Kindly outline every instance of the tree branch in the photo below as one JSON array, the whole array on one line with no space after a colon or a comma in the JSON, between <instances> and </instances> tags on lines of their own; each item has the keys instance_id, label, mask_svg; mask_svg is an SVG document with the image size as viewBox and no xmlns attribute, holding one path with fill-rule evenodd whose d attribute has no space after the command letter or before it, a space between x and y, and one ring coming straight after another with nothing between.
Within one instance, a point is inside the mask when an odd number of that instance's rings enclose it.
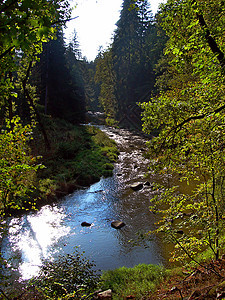
<instances>
[{"instance_id":1,"label":"tree branch","mask_svg":"<svg viewBox=\"0 0 225 300\"><path fill-rule=\"evenodd\" d=\"M80 16L75 16L77 17L70 18L63 20L58 20L51 24L51 25L55 26L54 25L58 24L62 24L75 19L79 17Z\"/></svg>"},{"instance_id":2,"label":"tree branch","mask_svg":"<svg viewBox=\"0 0 225 300\"><path fill-rule=\"evenodd\" d=\"M184 125L187 123L188 123L193 120L197 120L205 118L207 116L206 112L205 114L198 115L196 116L192 116L184 120L184 121L177 125L175 129L179 129L177 128L181 129L183 126ZM223 105L213 111L207 114L214 114L218 113L224 109L225 109L225 105Z\"/></svg>"},{"instance_id":3,"label":"tree branch","mask_svg":"<svg viewBox=\"0 0 225 300\"><path fill-rule=\"evenodd\" d=\"M215 39L213 38L207 25L203 15L197 12L196 11L196 15L199 22L200 26L204 31L205 38L212 52L216 55L219 62L221 66L223 71L225 70L225 58L224 54L219 47ZM191 4L197 6L197 2L196 0L192 0Z\"/></svg>"},{"instance_id":4,"label":"tree branch","mask_svg":"<svg viewBox=\"0 0 225 300\"><path fill-rule=\"evenodd\" d=\"M224 54L220 49L217 44L215 40L211 35L207 25L203 16L203 15L197 13L196 15L198 19L200 26L204 29L205 33L205 37L207 41L210 48L215 55L216 55L219 62L223 70L225 67L225 59Z\"/></svg>"},{"instance_id":5,"label":"tree branch","mask_svg":"<svg viewBox=\"0 0 225 300\"><path fill-rule=\"evenodd\" d=\"M2 293L2 295L6 298L4 299L10 300L10 297L9 299L5 293L4 293L2 289L0 289L0 293Z\"/></svg>"}]
</instances>

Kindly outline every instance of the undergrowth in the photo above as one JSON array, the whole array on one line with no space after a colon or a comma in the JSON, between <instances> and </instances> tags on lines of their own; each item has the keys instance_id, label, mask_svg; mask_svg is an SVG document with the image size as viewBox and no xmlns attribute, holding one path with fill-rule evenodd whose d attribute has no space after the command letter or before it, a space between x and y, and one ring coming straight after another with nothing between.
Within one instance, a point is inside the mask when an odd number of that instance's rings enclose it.
<instances>
[{"instance_id":1,"label":"undergrowth","mask_svg":"<svg viewBox=\"0 0 225 300\"><path fill-rule=\"evenodd\" d=\"M99 180L102 177L112 176L113 164L117 158L119 153L115 142L99 129L91 126L75 125L68 123L63 120L53 119L46 117L45 122L45 126L50 143L51 149L49 150L45 148L43 139L40 133L36 131L35 141L35 145L32 146L34 153L42 156L41 163L46 167L38 172L38 190L41 194L41 197L50 200L61 197L72 192L78 188L87 186Z\"/></svg>"},{"instance_id":2,"label":"undergrowth","mask_svg":"<svg viewBox=\"0 0 225 300\"><path fill-rule=\"evenodd\" d=\"M141 299L151 291L154 291L155 287L170 273L164 267L156 265L139 264L132 268L123 267L113 270L105 271L102 276L103 285L103 289L112 289L113 293L113 300L119 300L124 299L129 296L133 296L133 299Z\"/></svg>"},{"instance_id":3,"label":"undergrowth","mask_svg":"<svg viewBox=\"0 0 225 300\"><path fill-rule=\"evenodd\" d=\"M74 253L63 256L59 256L56 260L45 260L42 265L37 277L31 278L29 285L31 286L35 286L36 292L42 295L42 299L93 299L93 292L97 289L100 275L93 268L95 265L84 257L84 253L81 253L75 249Z\"/></svg>"}]
</instances>

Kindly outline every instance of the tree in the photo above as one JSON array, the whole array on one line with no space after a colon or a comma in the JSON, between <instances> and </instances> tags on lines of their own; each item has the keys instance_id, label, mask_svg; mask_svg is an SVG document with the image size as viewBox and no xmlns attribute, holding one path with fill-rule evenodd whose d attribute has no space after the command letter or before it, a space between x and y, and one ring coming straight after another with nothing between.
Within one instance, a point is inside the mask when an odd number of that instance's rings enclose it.
<instances>
[{"instance_id":1,"label":"tree","mask_svg":"<svg viewBox=\"0 0 225 300\"><path fill-rule=\"evenodd\" d=\"M86 110L86 96L84 75L82 69L84 63L82 59L82 56L81 51L79 47L79 43L77 39L77 35L75 30L74 35L72 39L66 49L65 55L66 61L66 66L69 72L71 79L71 88L73 91L73 97L74 107L76 111L74 115L76 117L73 117L79 121L79 122L83 122L85 117L84 115Z\"/></svg>"},{"instance_id":2,"label":"tree","mask_svg":"<svg viewBox=\"0 0 225 300\"><path fill-rule=\"evenodd\" d=\"M60 256L54 261L45 260L40 270L39 276L31 280L31 284L38 288L39 292L40 290L46 298L57 299L60 297L62 299L93 299L93 295L97 288L99 283L100 276L93 268L95 265L86 258L76 250L75 250L73 254L68 254L64 256Z\"/></svg>"},{"instance_id":3,"label":"tree","mask_svg":"<svg viewBox=\"0 0 225 300\"><path fill-rule=\"evenodd\" d=\"M165 186L165 190L154 200L153 210L161 213L163 217L159 225L158 231L164 231L175 244L175 249L173 259L178 260L182 258L195 259L197 253L209 248L217 259L220 253L221 239L224 233L224 223L223 212L225 203L223 182L225 178L224 169L224 108L224 67L223 63L224 43L224 23L223 4L220 0L207 2L169 0L164 6L159 16L163 28L169 37L166 49L166 73L161 77L160 86L164 88L159 93L158 97L154 97L147 103L142 104L143 111L144 131L150 134L154 128L159 131L159 135L154 137L149 143L149 155L152 160L151 169L165 176L169 174L178 177L180 182L184 180L187 184L194 181L196 186L191 194L184 194L176 187ZM180 221L174 225L175 219Z\"/></svg>"},{"instance_id":4,"label":"tree","mask_svg":"<svg viewBox=\"0 0 225 300\"><path fill-rule=\"evenodd\" d=\"M9 107L12 96L15 102L14 84L16 75L15 73L18 69L18 62L22 60L25 56L30 61L36 59L42 48L42 43L53 37L56 30L56 24L61 23L65 23L65 21L69 16L70 11L69 10L68 1L64 0L59 0L52 2L44 0L33 1L22 0L18 1L10 0L5 0L0 5L0 10L1 14L0 21L1 25L0 46L0 50L1 82L0 87L1 95L0 102L2 107Z\"/></svg>"},{"instance_id":5,"label":"tree","mask_svg":"<svg viewBox=\"0 0 225 300\"><path fill-rule=\"evenodd\" d=\"M97 64L95 80L100 84L100 101L107 115L119 120L127 114L127 110L134 107L138 101L145 99L145 97L153 92L155 79L154 68L156 62L160 56L164 45L157 42L157 31L150 8L148 1L142 1L124 0L119 20L118 20L112 44L105 52L100 53L96 60Z\"/></svg>"},{"instance_id":6,"label":"tree","mask_svg":"<svg viewBox=\"0 0 225 300\"><path fill-rule=\"evenodd\" d=\"M32 138L32 128L30 125L22 126L19 118L14 118L11 120L7 119L5 127L1 132L0 137L0 207L1 211L5 211L8 209L22 209L25 202L29 202L30 207L34 207L34 201L31 197L31 192L35 190L36 175L36 171L40 168L40 164L37 163L37 158L31 155L31 151L28 145Z\"/></svg>"},{"instance_id":7,"label":"tree","mask_svg":"<svg viewBox=\"0 0 225 300\"><path fill-rule=\"evenodd\" d=\"M66 50L63 36L63 32L59 29L57 33L57 39L48 42L45 46L45 50L40 60L40 65L42 77L42 82L40 90L42 91L41 96L40 103L45 106L45 112L55 117L62 118L74 123L78 123L83 121L85 109L83 85L80 75L78 61L76 58L76 54L73 49L71 43Z\"/></svg>"},{"instance_id":8,"label":"tree","mask_svg":"<svg viewBox=\"0 0 225 300\"><path fill-rule=\"evenodd\" d=\"M101 109L98 98L99 98L100 88L99 84L96 83L94 77L95 79L96 67L96 63L98 59L98 58L93 62L88 62L87 60L83 59L84 60L80 62L80 67L84 84L85 96L86 109L92 111L98 111Z\"/></svg>"},{"instance_id":9,"label":"tree","mask_svg":"<svg viewBox=\"0 0 225 300\"><path fill-rule=\"evenodd\" d=\"M71 51L75 56L75 57L77 60L82 59L82 54L80 49L80 45L78 41L78 38L76 30L74 29L73 33L72 38L69 43L68 49L72 50Z\"/></svg>"},{"instance_id":10,"label":"tree","mask_svg":"<svg viewBox=\"0 0 225 300\"><path fill-rule=\"evenodd\" d=\"M42 44L49 39L53 38L56 31L56 25L65 23L69 16L70 12L68 1L64 0L49 1L45 0L22 0L18 1L10 0L5 0L0 3L0 21L1 25L0 40L0 97L1 119L2 131L0 135L2 148L1 149L1 168L3 173L1 176L1 199L3 208L14 206L19 197L26 195L32 185L32 180L35 176L31 176L37 169L32 162L33 158L30 155L27 143L30 141L31 125L23 125L29 120L21 119L15 116L20 110L21 98L26 103L30 110L30 114L35 114L41 128L47 145L48 140L36 106L34 97L35 89L31 86L29 81L32 68L42 49Z\"/></svg>"},{"instance_id":11,"label":"tree","mask_svg":"<svg viewBox=\"0 0 225 300\"><path fill-rule=\"evenodd\" d=\"M109 121L116 118L117 107L116 96L116 92L115 88L116 86L116 82L115 73L113 69L112 50L108 48L108 51L106 51L102 54L100 54L96 60L97 61L96 68L95 78L95 82L100 84L101 87L100 90L99 100L101 105L102 106L107 117L108 122Z\"/></svg>"},{"instance_id":12,"label":"tree","mask_svg":"<svg viewBox=\"0 0 225 300\"><path fill-rule=\"evenodd\" d=\"M117 23L117 29L116 29L113 41L112 48L113 66L115 71L116 79L116 84L118 108L119 114L120 116L125 113L129 103L133 103L136 101L134 91L134 87L132 82L136 77L135 75L136 67L139 62L140 45L139 20L138 11L135 9L130 9L132 2L131 0L124 0L123 3L120 18Z\"/></svg>"},{"instance_id":13,"label":"tree","mask_svg":"<svg viewBox=\"0 0 225 300\"><path fill-rule=\"evenodd\" d=\"M67 0L57 0L53 2L45 0L32 1L24 0L17 1L11 0L6 0L0 4L0 10L1 14L0 19L1 26L0 43L0 67L2 71L0 77L0 106L3 121L5 116L11 119L18 113L17 106L21 104L17 102L18 98L18 89L22 97L23 105L30 109L29 114L35 114L35 115L44 138L46 147L50 150L50 143L48 138L40 115L35 103L34 94L29 82L32 68L37 60L42 50L42 44L50 39L54 38L57 27L57 24L64 24L70 15L69 4Z\"/></svg>"}]
</instances>

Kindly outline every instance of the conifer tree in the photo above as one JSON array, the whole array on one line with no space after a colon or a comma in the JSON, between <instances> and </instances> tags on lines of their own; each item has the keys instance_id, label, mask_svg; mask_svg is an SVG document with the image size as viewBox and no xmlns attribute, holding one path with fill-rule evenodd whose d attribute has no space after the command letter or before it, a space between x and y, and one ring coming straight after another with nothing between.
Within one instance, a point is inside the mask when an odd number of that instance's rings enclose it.
<instances>
[{"instance_id":1,"label":"conifer tree","mask_svg":"<svg viewBox=\"0 0 225 300\"><path fill-rule=\"evenodd\" d=\"M80 122L84 120L85 107L84 100L84 93L81 80L80 80L77 60L71 43L67 50L67 56L62 30L58 30L57 35L57 39L49 42L45 47L45 55L42 56L41 63L43 77L42 78L42 85L41 104L46 106L46 113L55 117L67 119L69 121L75 123ZM48 73L46 78L46 72ZM46 88L48 92L46 94Z\"/></svg>"}]
</instances>

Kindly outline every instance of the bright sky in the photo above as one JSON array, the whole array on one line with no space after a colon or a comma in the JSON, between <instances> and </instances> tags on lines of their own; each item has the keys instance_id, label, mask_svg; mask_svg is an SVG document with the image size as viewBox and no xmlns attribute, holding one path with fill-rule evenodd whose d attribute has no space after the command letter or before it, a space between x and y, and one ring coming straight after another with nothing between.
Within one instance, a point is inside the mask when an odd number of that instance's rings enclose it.
<instances>
[{"instance_id":1,"label":"bright sky","mask_svg":"<svg viewBox=\"0 0 225 300\"><path fill-rule=\"evenodd\" d=\"M65 34L66 38L71 37L72 31L76 30L81 51L82 51L82 56L85 56L89 61L94 60L98 52L100 46L103 46L103 50L107 48L111 42L114 30L117 29L115 25L119 18L122 4L123 0L71 0L71 6L75 6L77 4L73 11L73 17L78 16L78 18L68 22L67 29L65 30ZM149 2L151 6L152 13L155 14L157 11L159 4L167 0L150 0Z\"/></svg>"}]
</instances>

